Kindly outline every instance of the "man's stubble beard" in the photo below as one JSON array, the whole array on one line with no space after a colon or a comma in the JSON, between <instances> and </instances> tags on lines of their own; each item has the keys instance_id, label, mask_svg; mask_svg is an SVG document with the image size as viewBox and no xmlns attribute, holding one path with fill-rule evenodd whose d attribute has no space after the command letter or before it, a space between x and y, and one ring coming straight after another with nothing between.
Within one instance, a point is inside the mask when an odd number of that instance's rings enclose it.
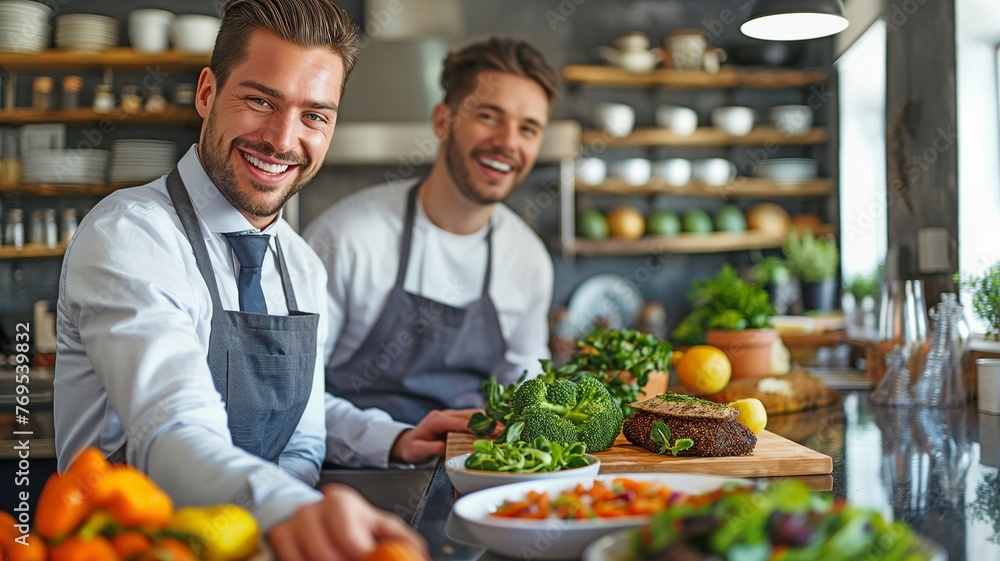
<instances>
[{"instance_id":1,"label":"man's stubble beard","mask_svg":"<svg viewBox=\"0 0 1000 561\"><path fill-rule=\"evenodd\" d=\"M472 185L471 171L465 158L454 141L453 136L449 135L444 142L446 165L450 178L464 197L474 203L481 205L491 205L503 202L511 195L523 178L515 178L511 187L504 193L496 197L487 197L477 192Z\"/></svg>"},{"instance_id":2,"label":"man's stubble beard","mask_svg":"<svg viewBox=\"0 0 1000 561\"><path fill-rule=\"evenodd\" d=\"M260 218L268 218L277 214L287 201L316 175L317 169L306 175L302 175L308 166L308 161L302 162L305 158L295 153L278 154L266 145L254 143L244 140L234 139L228 150L224 149L222 136L216 129L213 108L206 121L205 138L205 145L199 147L199 155L206 173L214 184L233 206L240 210ZM233 164L228 157L239 146L243 146L275 159L299 163L298 176L286 187L286 191L277 203L265 206L265 201L258 201L253 198L252 193L244 193L238 188ZM259 192L270 193L280 188L260 183L248 177L251 185Z\"/></svg>"}]
</instances>

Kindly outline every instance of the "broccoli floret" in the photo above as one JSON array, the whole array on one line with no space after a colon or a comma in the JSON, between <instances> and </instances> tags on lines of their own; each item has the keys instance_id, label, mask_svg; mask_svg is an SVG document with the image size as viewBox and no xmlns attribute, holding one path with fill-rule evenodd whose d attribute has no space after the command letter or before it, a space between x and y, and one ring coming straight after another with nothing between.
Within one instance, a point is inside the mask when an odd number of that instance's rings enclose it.
<instances>
[{"instance_id":1,"label":"broccoli floret","mask_svg":"<svg viewBox=\"0 0 1000 561\"><path fill-rule=\"evenodd\" d=\"M566 407L574 407L577 403L577 385L570 380L560 379L547 386L546 400L553 404Z\"/></svg>"},{"instance_id":2,"label":"broccoli floret","mask_svg":"<svg viewBox=\"0 0 1000 561\"><path fill-rule=\"evenodd\" d=\"M531 442L538 436L544 436L551 442L566 444L578 441L577 428L572 422L545 408L536 404L525 409L522 414L517 420L525 423L521 433L520 440Z\"/></svg>"},{"instance_id":3,"label":"broccoli floret","mask_svg":"<svg viewBox=\"0 0 1000 561\"><path fill-rule=\"evenodd\" d=\"M527 381L515 390L512 399L512 412L505 423L509 426L517 422L525 422L520 439L529 442L540 434L553 442L564 444L575 442L585 442L588 451L600 451L609 448L614 442L621 430L623 419L621 410L612 398L604 384L595 378L586 377L577 382L561 379L548 384L537 379Z\"/></svg>"}]
</instances>

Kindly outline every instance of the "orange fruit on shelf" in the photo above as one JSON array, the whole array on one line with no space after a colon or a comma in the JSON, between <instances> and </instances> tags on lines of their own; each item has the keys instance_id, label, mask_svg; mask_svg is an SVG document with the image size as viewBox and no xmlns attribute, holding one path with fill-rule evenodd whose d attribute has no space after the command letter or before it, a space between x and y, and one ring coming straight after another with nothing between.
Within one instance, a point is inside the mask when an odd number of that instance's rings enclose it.
<instances>
[{"instance_id":1,"label":"orange fruit on shelf","mask_svg":"<svg viewBox=\"0 0 1000 561\"><path fill-rule=\"evenodd\" d=\"M611 237L631 240L638 239L642 237L646 229L645 220L642 214L636 209L626 205L614 207L607 214L608 229Z\"/></svg>"},{"instance_id":2,"label":"orange fruit on shelf","mask_svg":"<svg viewBox=\"0 0 1000 561\"><path fill-rule=\"evenodd\" d=\"M716 347L708 345L695 345L684 351L674 363L679 382L689 389L700 395L710 395L722 391L728 384L731 378L732 370L731 364L724 352ZM671 358L677 357L677 352Z\"/></svg>"}]
</instances>

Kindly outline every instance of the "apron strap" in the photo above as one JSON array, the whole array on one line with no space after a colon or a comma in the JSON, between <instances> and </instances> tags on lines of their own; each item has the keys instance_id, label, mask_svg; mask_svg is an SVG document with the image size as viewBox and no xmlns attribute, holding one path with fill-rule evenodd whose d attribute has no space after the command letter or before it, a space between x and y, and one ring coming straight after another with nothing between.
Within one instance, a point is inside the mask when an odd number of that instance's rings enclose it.
<instances>
[{"instance_id":1,"label":"apron strap","mask_svg":"<svg viewBox=\"0 0 1000 561\"><path fill-rule=\"evenodd\" d=\"M277 250L278 262L278 267L280 271L281 279L283 285L286 303L290 316L293 311L298 311L297 301L294 292L294 287L289 277L279 237L275 235L275 242Z\"/></svg>"},{"instance_id":2,"label":"apron strap","mask_svg":"<svg viewBox=\"0 0 1000 561\"><path fill-rule=\"evenodd\" d=\"M400 263L394 288L403 289L408 266L415 215L417 192L422 180L412 187L408 194L401 242ZM492 216L486 235L486 241L488 249L486 268L482 292L482 296L488 297L491 281L492 259Z\"/></svg>"},{"instance_id":3,"label":"apron strap","mask_svg":"<svg viewBox=\"0 0 1000 561\"><path fill-rule=\"evenodd\" d=\"M216 279L200 227L197 221L195 210L181 178L177 167L174 167L168 176L166 181L168 193L174 205L187 238L193 249L197 265L210 293L214 309L219 311L223 309Z\"/></svg>"}]
</instances>

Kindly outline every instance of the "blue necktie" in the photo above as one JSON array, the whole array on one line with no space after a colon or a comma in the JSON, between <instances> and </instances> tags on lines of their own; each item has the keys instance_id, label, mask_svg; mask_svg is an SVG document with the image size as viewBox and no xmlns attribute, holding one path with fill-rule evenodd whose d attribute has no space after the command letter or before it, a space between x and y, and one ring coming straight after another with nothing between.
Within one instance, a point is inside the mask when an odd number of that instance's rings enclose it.
<instances>
[{"instance_id":1,"label":"blue necktie","mask_svg":"<svg viewBox=\"0 0 1000 561\"><path fill-rule=\"evenodd\" d=\"M250 234L246 235L234 234L225 234L241 266L238 281L239 302L241 311L262 314L267 314L267 309L261 285L261 275L263 259L269 244L269 235L263 234Z\"/></svg>"}]
</instances>

